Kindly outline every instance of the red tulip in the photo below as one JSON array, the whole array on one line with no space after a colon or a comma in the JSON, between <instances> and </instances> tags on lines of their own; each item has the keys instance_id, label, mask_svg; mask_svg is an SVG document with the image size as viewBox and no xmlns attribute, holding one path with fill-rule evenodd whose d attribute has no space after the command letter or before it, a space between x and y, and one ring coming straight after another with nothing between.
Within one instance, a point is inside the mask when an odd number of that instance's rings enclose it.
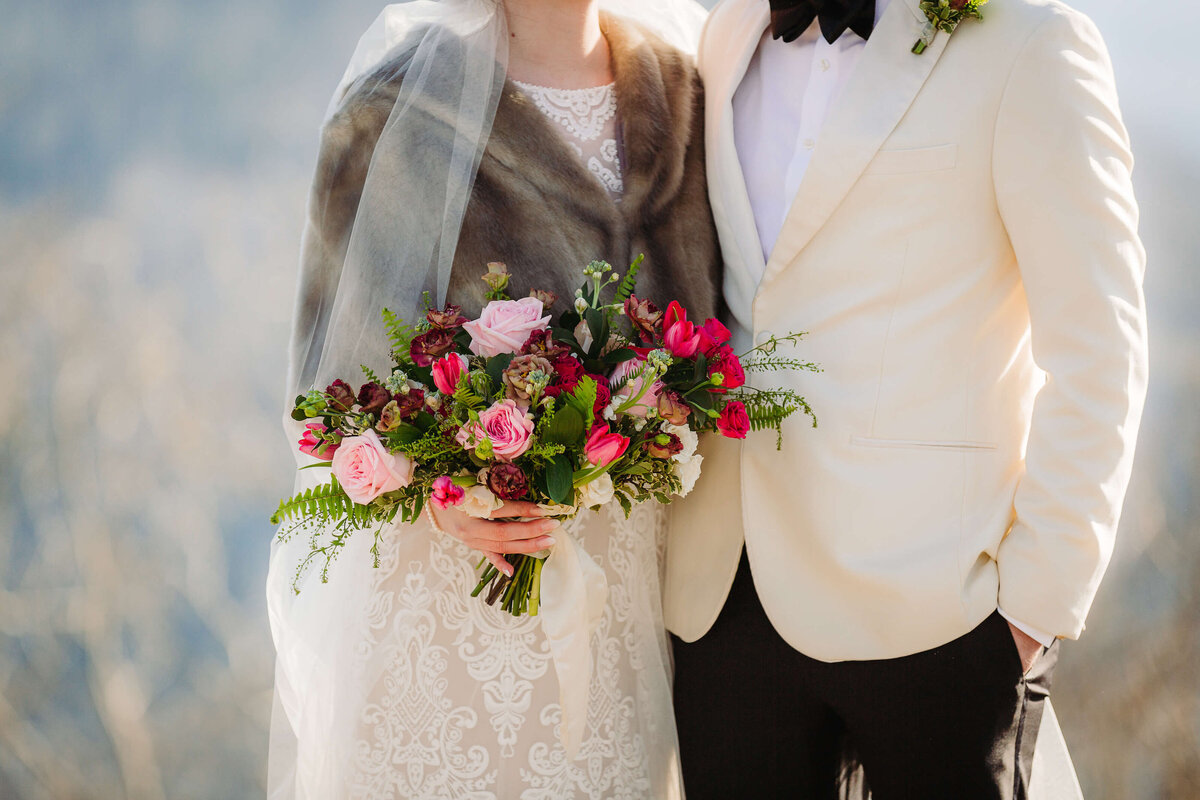
<instances>
[{"instance_id":1,"label":"red tulip","mask_svg":"<svg viewBox=\"0 0 1200 800\"><path fill-rule=\"evenodd\" d=\"M620 458L626 451L630 443L628 438L613 432L606 426L596 426L592 431L585 444L584 452L589 463L599 467L606 467Z\"/></svg>"}]
</instances>

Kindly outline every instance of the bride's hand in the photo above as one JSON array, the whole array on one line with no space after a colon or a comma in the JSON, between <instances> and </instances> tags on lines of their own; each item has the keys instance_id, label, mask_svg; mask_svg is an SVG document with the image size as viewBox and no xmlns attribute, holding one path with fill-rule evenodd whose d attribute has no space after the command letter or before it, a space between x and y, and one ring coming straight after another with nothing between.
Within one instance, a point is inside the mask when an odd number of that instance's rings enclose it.
<instances>
[{"instance_id":1,"label":"bride's hand","mask_svg":"<svg viewBox=\"0 0 1200 800\"><path fill-rule=\"evenodd\" d=\"M553 545L556 540L549 534L561 525L556 519L534 519L530 521L515 521L520 518L542 517L545 512L535 504L526 502L507 502L486 519L473 517L455 508L440 510L430 507L434 520L441 530L484 554L490 563L511 578L514 568L503 558L504 554L527 554L537 552Z\"/></svg>"}]
</instances>

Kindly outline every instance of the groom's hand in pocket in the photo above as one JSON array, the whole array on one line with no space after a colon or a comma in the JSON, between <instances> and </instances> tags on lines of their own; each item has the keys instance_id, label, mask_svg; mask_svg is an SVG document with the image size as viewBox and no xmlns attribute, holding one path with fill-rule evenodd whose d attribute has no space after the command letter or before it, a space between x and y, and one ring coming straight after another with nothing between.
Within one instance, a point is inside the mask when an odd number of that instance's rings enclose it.
<instances>
[{"instance_id":1,"label":"groom's hand in pocket","mask_svg":"<svg viewBox=\"0 0 1200 800\"><path fill-rule=\"evenodd\" d=\"M503 557L507 554L525 554L534 553L552 546L556 541L549 534L561 526L557 520L539 519L545 512L535 504L526 502L507 502L493 513L491 519L482 519L471 516L455 508L440 510L430 508L436 523L443 531L485 555L490 563L507 575L512 576L513 568Z\"/></svg>"},{"instance_id":2,"label":"groom's hand in pocket","mask_svg":"<svg viewBox=\"0 0 1200 800\"><path fill-rule=\"evenodd\" d=\"M1023 674L1027 674L1032 668L1043 651L1043 645L1009 622L1008 626L1013 638L1020 658Z\"/></svg>"}]
</instances>

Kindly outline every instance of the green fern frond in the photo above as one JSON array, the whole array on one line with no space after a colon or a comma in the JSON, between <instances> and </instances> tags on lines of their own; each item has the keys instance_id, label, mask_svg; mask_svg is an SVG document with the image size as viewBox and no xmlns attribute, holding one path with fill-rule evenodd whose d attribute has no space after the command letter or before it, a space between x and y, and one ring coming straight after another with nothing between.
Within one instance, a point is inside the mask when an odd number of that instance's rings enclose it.
<instances>
[{"instance_id":1,"label":"green fern frond","mask_svg":"<svg viewBox=\"0 0 1200 800\"><path fill-rule=\"evenodd\" d=\"M356 504L345 492L335 477L331 476L329 483L309 489L281 502L277 510L271 517L272 524L279 525L289 520L299 520L313 518L332 520L345 519L353 523L367 524L370 519L370 507Z\"/></svg>"},{"instance_id":2,"label":"green fern frond","mask_svg":"<svg viewBox=\"0 0 1200 800\"><path fill-rule=\"evenodd\" d=\"M415 327L405 322L389 309L383 308L382 314L387 336L390 343L394 359L399 364L412 364L412 359L410 354L411 344L417 333Z\"/></svg>"},{"instance_id":3,"label":"green fern frond","mask_svg":"<svg viewBox=\"0 0 1200 800\"><path fill-rule=\"evenodd\" d=\"M623 305L633 294L636 288L638 275L645 258L644 254L639 254L630 266L624 277L621 281L614 297L613 303L617 305Z\"/></svg>"}]
</instances>

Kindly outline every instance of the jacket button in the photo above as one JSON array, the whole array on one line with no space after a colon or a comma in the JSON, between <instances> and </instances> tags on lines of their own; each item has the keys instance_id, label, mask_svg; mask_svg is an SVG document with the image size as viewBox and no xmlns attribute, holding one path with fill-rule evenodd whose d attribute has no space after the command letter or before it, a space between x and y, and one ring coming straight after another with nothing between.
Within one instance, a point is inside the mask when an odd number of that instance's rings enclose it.
<instances>
[{"instance_id":1,"label":"jacket button","mask_svg":"<svg viewBox=\"0 0 1200 800\"><path fill-rule=\"evenodd\" d=\"M756 343L761 346L767 343L772 337L772 333L769 331L764 330L764 331L759 332L756 338Z\"/></svg>"}]
</instances>

